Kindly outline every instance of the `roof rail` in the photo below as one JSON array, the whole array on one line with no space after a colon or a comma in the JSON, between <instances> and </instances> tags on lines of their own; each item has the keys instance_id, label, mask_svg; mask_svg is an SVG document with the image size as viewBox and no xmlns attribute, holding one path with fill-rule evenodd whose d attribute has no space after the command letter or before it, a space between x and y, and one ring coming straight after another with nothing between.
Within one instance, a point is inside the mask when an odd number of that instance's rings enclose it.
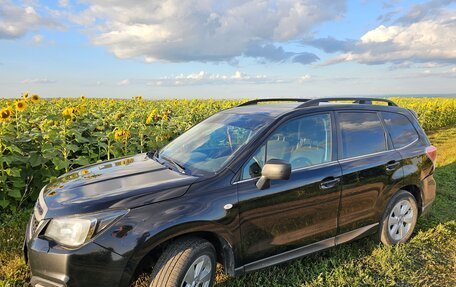
<instances>
[{"instance_id":1,"label":"roof rail","mask_svg":"<svg viewBox=\"0 0 456 287\"><path fill-rule=\"evenodd\" d=\"M309 101L309 99L295 98L266 98L264 99L257 99L245 102L245 103L238 105L238 107L242 106L255 105L262 102L305 102Z\"/></svg>"},{"instance_id":2,"label":"roof rail","mask_svg":"<svg viewBox=\"0 0 456 287\"><path fill-rule=\"evenodd\" d=\"M388 106L398 106L392 101L387 99L377 98L369 98L353 97L347 98L341 97L339 98L321 98L309 100L302 104L297 107L298 108L308 107L313 106L317 106L321 103L328 103L332 101L350 101L354 104L367 104L372 105L372 101L384 102L388 104Z\"/></svg>"}]
</instances>

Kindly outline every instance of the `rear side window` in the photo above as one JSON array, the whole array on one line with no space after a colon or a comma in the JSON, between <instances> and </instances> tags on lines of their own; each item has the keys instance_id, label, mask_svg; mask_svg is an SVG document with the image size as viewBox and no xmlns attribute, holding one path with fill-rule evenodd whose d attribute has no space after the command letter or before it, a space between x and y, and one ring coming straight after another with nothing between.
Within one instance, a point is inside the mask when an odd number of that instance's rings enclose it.
<instances>
[{"instance_id":1,"label":"rear side window","mask_svg":"<svg viewBox=\"0 0 456 287\"><path fill-rule=\"evenodd\" d=\"M377 113L361 112L343 112L338 114L339 124L342 140L341 147L342 145L342 154L343 158L347 158L385 151L387 148L384 129Z\"/></svg>"},{"instance_id":2,"label":"rear side window","mask_svg":"<svg viewBox=\"0 0 456 287\"><path fill-rule=\"evenodd\" d=\"M400 114L388 112L382 112L382 116L386 125L388 131L391 137L393 144L395 148L400 148L405 146L413 142L419 138L418 134L409 119L405 116Z\"/></svg>"}]
</instances>

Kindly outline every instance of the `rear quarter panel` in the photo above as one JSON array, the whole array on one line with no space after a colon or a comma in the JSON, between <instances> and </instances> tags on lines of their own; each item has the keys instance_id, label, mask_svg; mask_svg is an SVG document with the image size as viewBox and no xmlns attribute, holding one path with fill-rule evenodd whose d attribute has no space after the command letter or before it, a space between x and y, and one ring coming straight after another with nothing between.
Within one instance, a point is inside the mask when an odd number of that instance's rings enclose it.
<instances>
[{"instance_id":1,"label":"rear quarter panel","mask_svg":"<svg viewBox=\"0 0 456 287\"><path fill-rule=\"evenodd\" d=\"M425 153L425 145L421 141L417 141L416 143L409 147L399 150L400 153L403 159L403 167L404 173L403 186L416 186L420 189L422 202L420 208L432 202L436 195L436 184L433 177L434 165Z\"/></svg>"},{"instance_id":2,"label":"rear quarter panel","mask_svg":"<svg viewBox=\"0 0 456 287\"><path fill-rule=\"evenodd\" d=\"M431 144L426 134L420 125L417 118L412 110L404 110L403 114L409 118L418 133L419 137L418 141L405 148L398 149L403 160L404 172L404 181L403 186L408 186L412 185L416 186L420 189L421 197L421 202L419 208L422 209L434 201L436 194L436 183L433 176L435 165L427 155L425 151L426 147L431 145Z\"/></svg>"}]
</instances>

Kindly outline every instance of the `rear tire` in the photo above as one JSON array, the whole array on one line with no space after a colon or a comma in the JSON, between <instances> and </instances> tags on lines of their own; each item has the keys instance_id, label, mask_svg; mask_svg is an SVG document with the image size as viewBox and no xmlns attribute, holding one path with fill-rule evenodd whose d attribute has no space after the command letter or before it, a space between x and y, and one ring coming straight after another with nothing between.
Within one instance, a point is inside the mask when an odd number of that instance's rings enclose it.
<instances>
[{"instance_id":1,"label":"rear tire","mask_svg":"<svg viewBox=\"0 0 456 287\"><path fill-rule=\"evenodd\" d=\"M215 249L212 244L202 238L191 237L177 240L167 247L156 263L152 270L150 287L185 287L189 286L208 287L213 285L214 281L216 265L216 256Z\"/></svg>"},{"instance_id":2,"label":"rear tire","mask_svg":"<svg viewBox=\"0 0 456 287\"><path fill-rule=\"evenodd\" d=\"M394 245L403 243L409 240L415 228L418 216L418 209L416 200L412 194L404 190L400 190L392 197L384 212L379 229L379 237L381 242L386 245Z\"/></svg>"}]
</instances>

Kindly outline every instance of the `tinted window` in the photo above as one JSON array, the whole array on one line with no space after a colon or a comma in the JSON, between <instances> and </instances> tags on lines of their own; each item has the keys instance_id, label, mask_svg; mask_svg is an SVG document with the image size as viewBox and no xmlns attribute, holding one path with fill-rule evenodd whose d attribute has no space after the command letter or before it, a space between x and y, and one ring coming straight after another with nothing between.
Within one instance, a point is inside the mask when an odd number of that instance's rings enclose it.
<instances>
[{"instance_id":1,"label":"tinted window","mask_svg":"<svg viewBox=\"0 0 456 287\"><path fill-rule=\"evenodd\" d=\"M264 163L271 159L280 159L289 162L294 170L295 169L331 161L332 142L331 135L331 119L329 114L318 114L304 117L287 122L274 131L267 141L246 164L242 172L242 178L245 179L260 176Z\"/></svg>"},{"instance_id":2,"label":"tinted window","mask_svg":"<svg viewBox=\"0 0 456 287\"><path fill-rule=\"evenodd\" d=\"M382 115L388 131L392 139L395 148L400 148L405 146L409 144L418 139L418 135L415 129L409 119L403 115L395 113L383 112Z\"/></svg>"},{"instance_id":3,"label":"tinted window","mask_svg":"<svg viewBox=\"0 0 456 287\"><path fill-rule=\"evenodd\" d=\"M355 113L338 113L339 122L342 139L342 148L343 158L348 158L363 155L384 151L386 150L386 143L384 130L377 113L357 112Z\"/></svg>"}]
</instances>

